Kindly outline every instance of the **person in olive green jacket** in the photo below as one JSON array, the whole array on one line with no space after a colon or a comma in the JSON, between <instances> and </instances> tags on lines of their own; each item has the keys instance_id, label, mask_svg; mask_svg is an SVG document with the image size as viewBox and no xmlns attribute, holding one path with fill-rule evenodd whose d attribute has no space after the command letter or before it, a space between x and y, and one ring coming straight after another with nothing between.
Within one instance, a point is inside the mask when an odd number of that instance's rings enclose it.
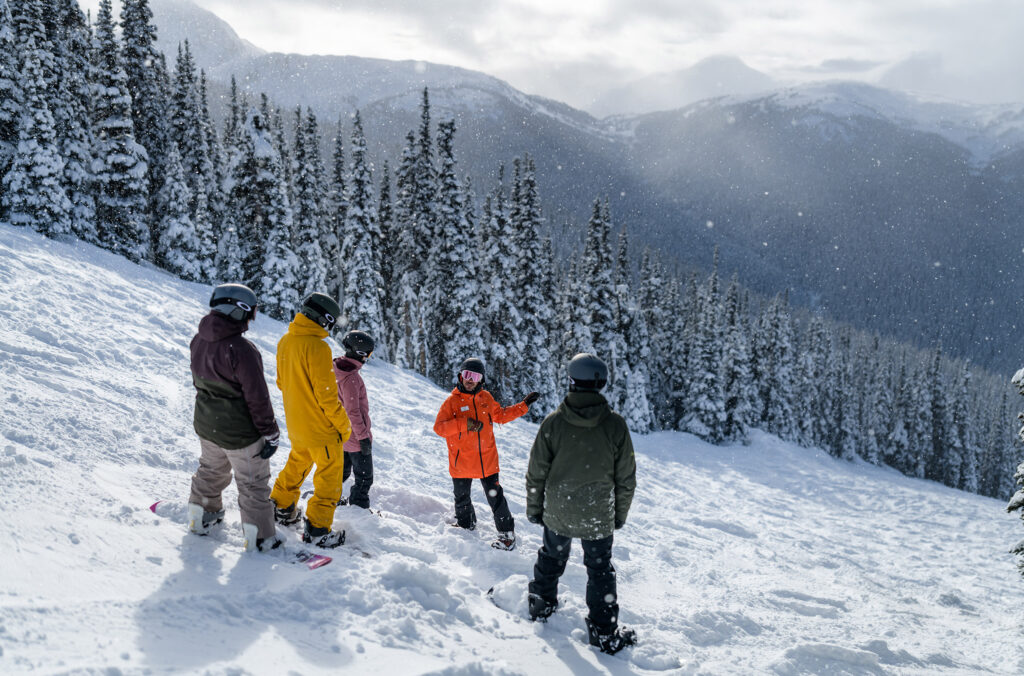
<instances>
[{"instance_id":1,"label":"person in olive green jacket","mask_svg":"<svg viewBox=\"0 0 1024 676\"><path fill-rule=\"evenodd\" d=\"M615 571L611 563L613 532L625 524L636 486L636 466L630 434L624 418L612 411L601 391L607 381L607 367L598 357L586 353L576 355L568 364L569 392L559 407L542 422L531 450L526 480L528 521L544 526L543 542L534 567L534 578L529 584L529 611L532 620L544 620L557 608L557 586L568 560L572 538L580 538L588 575L586 598L589 614L586 620L590 643L606 653L614 653L635 642L635 632L618 626L618 604Z\"/></svg>"}]
</instances>

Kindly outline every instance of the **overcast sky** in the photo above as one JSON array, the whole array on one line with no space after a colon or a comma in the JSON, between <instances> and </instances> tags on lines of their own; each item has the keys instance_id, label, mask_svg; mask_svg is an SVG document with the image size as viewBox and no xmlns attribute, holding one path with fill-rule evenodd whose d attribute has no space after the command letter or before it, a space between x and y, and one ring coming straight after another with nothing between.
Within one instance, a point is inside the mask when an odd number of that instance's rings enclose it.
<instances>
[{"instance_id":1,"label":"overcast sky","mask_svg":"<svg viewBox=\"0 0 1024 676\"><path fill-rule=\"evenodd\" d=\"M836 78L858 79L980 102L1024 101L1024 0L193 0L231 24L240 36L268 51L352 55L393 59L418 59L476 69L501 78L527 93L543 95L585 108L594 92L636 77L684 69L711 55L732 55L783 83ZM83 6L98 4L98 0L82 0Z\"/></svg>"}]
</instances>

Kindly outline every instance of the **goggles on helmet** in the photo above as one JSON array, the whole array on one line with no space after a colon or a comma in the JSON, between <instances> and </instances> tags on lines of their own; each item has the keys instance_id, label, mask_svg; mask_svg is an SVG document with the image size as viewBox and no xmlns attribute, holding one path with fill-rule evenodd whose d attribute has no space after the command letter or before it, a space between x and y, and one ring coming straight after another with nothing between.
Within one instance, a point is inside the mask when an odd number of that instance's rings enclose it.
<instances>
[{"instance_id":1,"label":"goggles on helmet","mask_svg":"<svg viewBox=\"0 0 1024 676\"><path fill-rule=\"evenodd\" d=\"M484 374L469 370L463 370L460 374L463 381L473 383L477 383L483 380Z\"/></svg>"}]
</instances>

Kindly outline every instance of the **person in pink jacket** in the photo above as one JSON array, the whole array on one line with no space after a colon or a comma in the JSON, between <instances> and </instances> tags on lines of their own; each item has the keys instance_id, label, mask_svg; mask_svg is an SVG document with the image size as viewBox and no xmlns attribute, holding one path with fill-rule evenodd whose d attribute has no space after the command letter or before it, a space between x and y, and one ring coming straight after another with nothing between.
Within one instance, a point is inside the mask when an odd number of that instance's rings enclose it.
<instances>
[{"instance_id":1,"label":"person in pink jacket","mask_svg":"<svg viewBox=\"0 0 1024 676\"><path fill-rule=\"evenodd\" d=\"M372 436L367 394L363 380L359 372L373 351L375 345L372 337L363 331L351 330L344 337L342 343L346 350L345 356L334 359L334 373L337 381L339 396L351 423L352 434L343 447L345 454L342 483L352 474L354 480L348 498L342 497L339 504L348 504L369 509L369 490L373 483Z\"/></svg>"}]
</instances>

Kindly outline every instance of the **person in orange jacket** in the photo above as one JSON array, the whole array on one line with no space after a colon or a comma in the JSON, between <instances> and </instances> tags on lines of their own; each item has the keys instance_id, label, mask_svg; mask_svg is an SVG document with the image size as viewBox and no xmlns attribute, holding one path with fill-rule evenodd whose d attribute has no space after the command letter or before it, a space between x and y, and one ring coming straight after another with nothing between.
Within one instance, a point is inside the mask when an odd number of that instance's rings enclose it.
<instances>
[{"instance_id":1,"label":"person in orange jacket","mask_svg":"<svg viewBox=\"0 0 1024 676\"><path fill-rule=\"evenodd\" d=\"M441 406L434 425L435 433L446 439L449 453L449 471L453 481L456 521L459 527L473 530L476 526L476 516L470 495L473 478L480 480L493 514L498 537L492 546L499 549L512 550L515 546L514 521L499 481L499 462L493 431L493 423L505 424L527 413L529 405L538 399L538 393L532 391L522 402L502 408L484 388L485 368L481 359L471 358L464 361L457 376L457 385Z\"/></svg>"}]
</instances>

